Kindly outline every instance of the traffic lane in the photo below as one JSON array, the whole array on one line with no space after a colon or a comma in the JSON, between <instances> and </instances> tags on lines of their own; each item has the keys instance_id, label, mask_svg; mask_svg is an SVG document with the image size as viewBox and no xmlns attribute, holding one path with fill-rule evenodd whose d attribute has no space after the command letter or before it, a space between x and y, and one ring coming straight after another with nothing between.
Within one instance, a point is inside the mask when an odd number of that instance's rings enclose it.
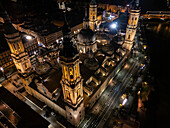
<instances>
[{"instance_id":1,"label":"traffic lane","mask_svg":"<svg viewBox=\"0 0 170 128\"><path fill-rule=\"evenodd\" d=\"M131 69L130 67L130 70L127 74L127 76L125 80L123 81L122 86L119 86L119 90L118 91L117 96L113 97L115 98L111 100L113 101L108 105L110 105L108 109L106 111L102 117L102 118L99 124L98 123L98 127L102 127L104 125L105 121L106 120L107 120L110 114L110 112L109 111L116 107L116 104L118 100L121 96L126 87L128 82L129 82L129 80L131 77L131 72L132 74L134 67L135 69L136 64L135 63L132 67ZM113 106L111 109L112 104Z\"/></svg>"}]
</instances>

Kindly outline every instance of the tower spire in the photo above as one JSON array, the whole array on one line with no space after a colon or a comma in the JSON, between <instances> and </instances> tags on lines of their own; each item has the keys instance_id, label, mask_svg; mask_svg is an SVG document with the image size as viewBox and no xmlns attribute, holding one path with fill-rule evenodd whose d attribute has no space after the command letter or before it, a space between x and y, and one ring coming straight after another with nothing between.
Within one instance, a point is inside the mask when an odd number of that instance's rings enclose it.
<instances>
[{"instance_id":1,"label":"tower spire","mask_svg":"<svg viewBox=\"0 0 170 128\"><path fill-rule=\"evenodd\" d=\"M139 0L135 0L134 3L134 8L135 10L139 10Z\"/></svg>"},{"instance_id":2,"label":"tower spire","mask_svg":"<svg viewBox=\"0 0 170 128\"><path fill-rule=\"evenodd\" d=\"M87 16L87 6L85 9L85 16L83 20L83 28L85 29L89 28L89 20Z\"/></svg>"},{"instance_id":3,"label":"tower spire","mask_svg":"<svg viewBox=\"0 0 170 128\"><path fill-rule=\"evenodd\" d=\"M70 26L69 26L67 21L66 12L64 12L64 26L62 27L63 39L63 48L60 52L60 55L65 57L68 58L66 57L71 57L75 56L78 52L77 52L76 48L73 47L73 43L71 37L71 33Z\"/></svg>"},{"instance_id":4,"label":"tower spire","mask_svg":"<svg viewBox=\"0 0 170 128\"><path fill-rule=\"evenodd\" d=\"M84 105L82 101L83 101L83 80L80 73L80 69L79 62L80 64L79 55L77 50L78 49L73 46L73 43L71 39L71 33L70 28L67 21L66 14L65 12L64 16L65 22L64 20L64 25L62 29L63 35L63 48L64 49L60 50L60 61L62 69L62 78L60 82L61 83L63 92L64 100L67 103L66 110L68 114L66 115L70 116L70 117L66 119L72 124L76 126L77 126L84 117ZM82 112L82 116L81 114ZM71 116L71 120L70 118Z\"/></svg>"}]
</instances>

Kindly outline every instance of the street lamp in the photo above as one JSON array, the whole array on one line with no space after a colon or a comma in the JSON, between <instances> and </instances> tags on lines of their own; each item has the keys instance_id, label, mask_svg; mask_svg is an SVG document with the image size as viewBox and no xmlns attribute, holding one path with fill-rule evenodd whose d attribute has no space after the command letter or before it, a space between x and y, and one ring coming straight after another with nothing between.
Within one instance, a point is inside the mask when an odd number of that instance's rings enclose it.
<instances>
[{"instance_id":1,"label":"street lamp","mask_svg":"<svg viewBox=\"0 0 170 128\"><path fill-rule=\"evenodd\" d=\"M2 66L0 69L3 73L4 71L3 67Z\"/></svg>"},{"instance_id":2,"label":"street lamp","mask_svg":"<svg viewBox=\"0 0 170 128\"><path fill-rule=\"evenodd\" d=\"M110 25L110 26L112 29L116 29L117 27L117 22L115 22Z\"/></svg>"},{"instance_id":3,"label":"street lamp","mask_svg":"<svg viewBox=\"0 0 170 128\"><path fill-rule=\"evenodd\" d=\"M31 36L27 35L26 34L26 39L29 40L33 39L32 38Z\"/></svg>"}]
</instances>

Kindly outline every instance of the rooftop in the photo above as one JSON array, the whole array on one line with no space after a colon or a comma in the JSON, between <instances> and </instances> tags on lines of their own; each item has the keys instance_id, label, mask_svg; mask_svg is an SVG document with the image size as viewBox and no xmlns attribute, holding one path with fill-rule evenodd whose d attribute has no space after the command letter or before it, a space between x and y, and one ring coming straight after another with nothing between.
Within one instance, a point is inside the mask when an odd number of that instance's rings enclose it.
<instances>
[{"instance_id":1,"label":"rooftop","mask_svg":"<svg viewBox=\"0 0 170 128\"><path fill-rule=\"evenodd\" d=\"M49 126L49 122L48 122L39 115L28 106L20 100L10 92L6 89L4 87L0 87L0 99L6 104L14 111L16 111L14 112L18 114L17 115L21 118L18 123L17 126L19 128L31 128L36 127L47 128ZM3 109L1 106L0 109ZM9 119L10 121L10 118Z\"/></svg>"}]
</instances>

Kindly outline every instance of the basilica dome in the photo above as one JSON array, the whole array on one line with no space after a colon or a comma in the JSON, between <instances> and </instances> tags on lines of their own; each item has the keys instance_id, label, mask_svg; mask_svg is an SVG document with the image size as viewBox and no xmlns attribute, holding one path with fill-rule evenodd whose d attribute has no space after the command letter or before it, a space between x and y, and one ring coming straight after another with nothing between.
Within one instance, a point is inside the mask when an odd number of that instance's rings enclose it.
<instances>
[{"instance_id":1,"label":"basilica dome","mask_svg":"<svg viewBox=\"0 0 170 128\"><path fill-rule=\"evenodd\" d=\"M86 44L87 43L93 43L95 40L96 39L95 34L92 30L88 28L89 29L82 29L77 36L77 40L80 42L82 42Z\"/></svg>"}]
</instances>

